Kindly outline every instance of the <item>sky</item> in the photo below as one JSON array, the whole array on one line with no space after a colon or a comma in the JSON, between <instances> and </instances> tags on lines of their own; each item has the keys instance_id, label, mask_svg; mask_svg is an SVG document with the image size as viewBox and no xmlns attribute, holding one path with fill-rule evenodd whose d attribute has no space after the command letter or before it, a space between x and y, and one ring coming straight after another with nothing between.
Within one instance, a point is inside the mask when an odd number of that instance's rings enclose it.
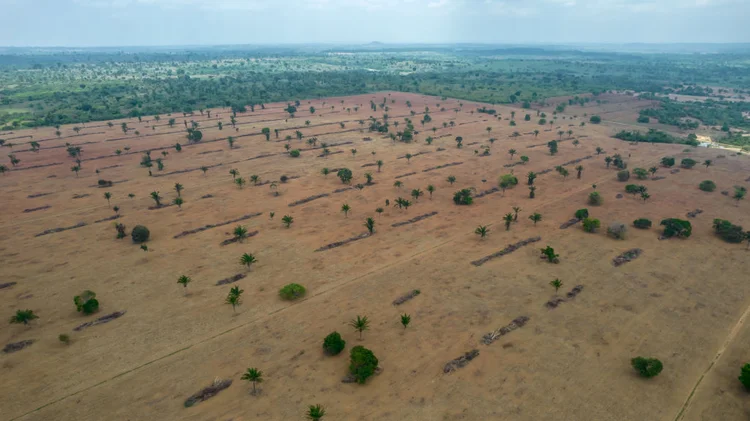
<instances>
[{"instance_id":1,"label":"sky","mask_svg":"<svg viewBox=\"0 0 750 421\"><path fill-rule=\"evenodd\" d=\"M717 43L750 42L750 28L744 20L750 15L750 0L0 0L4 23L0 27L0 46L68 46L72 47L249 44L339 43L356 44L376 41L388 43L448 43L471 42L516 44L521 43Z\"/></svg>"}]
</instances>

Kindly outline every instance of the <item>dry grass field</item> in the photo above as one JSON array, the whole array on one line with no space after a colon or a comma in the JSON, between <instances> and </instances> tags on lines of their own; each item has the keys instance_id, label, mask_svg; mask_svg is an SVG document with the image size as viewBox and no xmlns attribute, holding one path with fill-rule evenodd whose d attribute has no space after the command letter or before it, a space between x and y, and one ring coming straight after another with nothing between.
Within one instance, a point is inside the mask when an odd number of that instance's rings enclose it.
<instances>
[{"instance_id":1,"label":"dry grass field","mask_svg":"<svg viewBox=\"0 0 750 421\"><path fill-rule=\"evenodd\" d=\"M229 124L230 110L213 110L212 116L177 116L177 125L128 118L129 133L124 134L118 121L87 124L77 136L67 125L58 140L53 127L1 134L21 163L0 178L0 283L17 283L0 291L1 345L32 339L35 343L15 353L0 353L0 419L9 420L302 420L308 405L321 404L327 409L326 420L749 420L750 403L738 380L740 365L750 361L748 255L745 245L726 244L712 232L714 217L750 227L750 203L720 194L736 185L748 186L749 159L723 151L674 145L630 144L609 137L621 126L585 124L578 107L552 127L524 121L524 110L495 106L502 119L474 112L480 104L458 101L395 92L302 102L296 117L288 120L281 103L237 115L237 131ZM618 152L632 168L657 166L662 156L713 160L713 165L674 172L660 166L657 180L630 181L648 186L648 202L625 193L614 168L606 169L604 157ZM386 96L391 120L403 130L411 101L418 136L412 144L394 142L357 124L384 111L370 111L370 100L380 103ZM351 347L363 344L377 355L382 371L363 385L344 383ZM127 238L116 238L113 215L103 193L110 192L128 232L139 223L151 229L147 252ZM519 185L476 198L471 206L454 205L453 192L471 186L479 193L497 187L499 176L515 170ZM691 220L694 229L691 238L660 240L659 220L672 217ZM553 170L536 178L536 198L530 199L525 173L545 170L583 157L581 180L570 163L567 180ZM660 376L643 380L630 368L631 357L658 357L665 366ZM185 409L184 400L217 379L232 379L235 383L211 399ZM72 297L87 289L96 291L102 309L90 317L76 312ZM585 233L579 224L559 229L581 207L603 222L598 234ZM322 176L323 168L351 168L356 186L369 171L375 184L349 189L333 174ZM258 174L261 182L290 177L274 194L270 184L237 186L228 171L236 167L243 179ZM338 330L347 342L344 352L331 358L321 351L324 336ZM472 262L536 235L542 239L477 267ZM529 322L485 346L481 338L523 315ZM376 219L375 234L335 249L316 251L319 247L366 233L365 217ZM183 184L184 205L154 208L149 193L157 190L168 204L175 198L174 183ZM307 296L291 302L280 299L278 289L291 282L306 286ZM239 379L249 366L263 371L260 395L249 395L252 385ZM40 317L26 326L6 323L16 309L31 309ZM425 194L406 210L395 209L393 200L419 187ZM480 354L463 367L444 374L445 363L476 348ZM204 140L192 145L185 138L183 120L199 122ZM616 220L631 226L625 241L608 238L605 227ZM76 177L64 143L82 146L82 171ZM258 234L242 242L221 246L238 224ZM246 291L236 313L223 301L232 285ZM143 152L149 150L165 163L163 171L138 166ZM611 259L632 247L644 250L639 258L616 268ZM76 331L72 328L116 311L127 312L117 320ZM178 233L254 214L259 216L174 239ZM372 322L361 340L347 322L361 314ZM561 256L559 265L540 259L540 248L550 245ZM601 207L586 204L594 183L605 200ZM520 206L519 219L506 231L502 216ZM632 221L643 216L655 222L650 230L632 229ZM253 253L259 261L248 270L238 263L242 253ZM545 145L569 129L554 157ZM699 190L697 184L710 178L719 186L712 194ZM422 293L397 307L391 302L416 288ZM284 149L286 135L302 156L292 159ZM217 286L217 281L240 273L247 276L233 284ZM44 230L81 224L85 226L38 237ZM182 274L193 278L186 295L176 279ZM478 156L489 137L496 138L489 156ZM433 211L438 214L411 224L392 226ZM636 113L612 100L611 113ZM329 195L294 207L291 203L325 192ZM42 145L39 152L28 151L29 134ZM490 225L484 240L473 232L478 225ZM432 123L420 124L425 105L429 106ZM411 324L404 330L398 316L411 314ZM549 284L557 277L564 283L558 294ZM536 211L544 217L536 226L527 218ZM584 287L574 299L565 297L578 284ZM112 187L98 188L97 179L113 180ZM295 219L288 229L280 221L285 214ZM556 298L565 299L554 309L544 304ZM524 154L530 162L507 168ZM321 142L328 143L331 155L322 157ZM71 335L67 346L57 339L62 333ZM437 188L431 199L425 189L429 184ZM352 208L346 217L340 210L345 202ZM270 142L259 132L269 126ZM314 151L305 141L318 137ZM463 136L463 148L457 148L455 137ZM225 137L237 138L231 150ZM508 125L513 110L517 127ZM697 208L704 213L687 218Z\"/></svg>"}]
</instances>

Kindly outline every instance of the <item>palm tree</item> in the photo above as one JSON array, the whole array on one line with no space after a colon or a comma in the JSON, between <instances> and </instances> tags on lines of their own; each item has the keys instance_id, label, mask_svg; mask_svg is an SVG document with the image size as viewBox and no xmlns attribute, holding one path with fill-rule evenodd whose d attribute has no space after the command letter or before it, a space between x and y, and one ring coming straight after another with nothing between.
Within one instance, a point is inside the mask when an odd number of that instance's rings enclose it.
<instances>
[{"instance_id":1,"label":"palm tree","mask_svg":"<svg viewBox=\"0 0 750 421\"><path fill-rule=\"evenodd\" d=\"M411 195L415 200L415 202L418 201L419 197L424 194L423 193L420 189L414 189L411 191Z\"/></svg>"},{"instance_id":2,"label":"palm tree","mask_svg":"<svg viewBox=\"0 0 750 421\"><path fill-rule=\"evenodd\" d=\"M349 322L349 325L359 332L360 336L360 341L362 338L362 334L364 331L369 329L369 321L367 317L358 315L357 317Z\"/></svg>"},{"instance_id":3,"label":"palm tree","mask_svg":"<svg viewBox=\"0 0 750 421\"><path fill-rule=\"evenodd\" d=\"M355 157L357 152L357 149L351 149L352 156Z\"/></svg>"},{"instance_id":4,"label":"palm tree","mask_svg":"<svg viewBox=\"0 0 750 421\"><path fill-rule=\"evenodd\" d=\"M537 177L537 174L534 172L532 171L527 174L527 183L529 186L533 186L535 178Z\"/></svg>"},{"instance_id":5,"label":"palm tree","mask_svg":"<svg viewBox=\"0 0 750 421\"><path fill-rule=\"evenodd\" d=\"M178 207L181 211L181 207L184 203L184 199L178 196L178 197L173 199L173 204L178 206Z\"/></svg>"},{"instance_id":6,"label":"palm tree","mask_svg":"<svg viewBox=\"0 0 750 421\"><path fill-rule=\"evenodd\" d=\"M550 282L550 285L554 287L555 289L555 293L557 293L560 287L564 286L563 285L562 281L556 278L556 279Z\"/></svg>"},{"instance_id":7,"label":"palm tree","mask_svg":"<svg viewBox=\"0 0 750 421\"><path fill-rule=\"evenodd\" d=\"M373 218L369 217L367 217L364 225L368 230L369 234L371 234L371 236L374 232L375 221Z\"/></svg>"},{"instance_id":8,"label":"palm tree","mask_svg":"<svg viewBox=\"0 0 750 421\"><path fill-rule=\"evenodd\" d=\"M613 160L613 158L609 156L608 156L606 157L605 158L606 168L608 169Z\"/></svg>"},{"instance_id":9,"label":"palm tree","mask_svg":"<svg viewBox=\"0 0 750 421\"><path fill-rule=\"evenodd\" d=\"M174 188L177 193L178 197L181 197L181 191L185 188L179 183L175 183L175 184Z\"/></svg>"},{"instance_id":10,"label":"palm tree","mask_svg":"<svg viewBox=\"0 0 750 421\"><path fill-rule=\"evenodd\" d=\"M403 326L405 330L407 326L408 326L411 320L411 319L410 315L406 314L402 314L400 318L401 318L401 323Z\"/></svg>"},{"instance_id":11,"label":"palm tree","mask_svg":"<svg viewBox=\"0 0 750 421\"><path fill-rule=\"evenodd\" d=\"M428 185L426 189L428 192L430 196L430 199L432 199L432 196L435 190L436 190L434 186L432 185Z\"/></svg>"},{"instance_id":12,"label":"palm tree","mask_svg":"<svg viewBox=\"0 0 750 421\"><path fill-rule=\"evenodd\" d=\"M511 149L508 152L510 155L512 161L513 157L517 152L515 149Z\"/></svg>"},{"instance_id":13,"label":"palm tree","mask_svg":"<svg viewBox=\"0 0 750 421\"><path fill-rule=\"evenodd\" d=\"M600 147L596 147L596 151L597 155L600 155L603 151L604 150Z\"/></svg>"},{"instance_id":14,"label":"palm tree","mask_svg":"<svg viewBox=\"0 0 750 421\"><path fill-rule=\"evenodd\" d=\"M658 169L658 168L654 166L649 168L649 171L652 175L652 179L653 178Z\"/></svg>"},{"instance_id":15,"label":"palm tree","mask_svg":"<svg viewBox=\"0 0 750 421\"><path fill-rule=\"evenodd\" d=\"M71 166L71 171L75 172L76 173L76 177L78 177L78 174L81 168L77 165L72 167ZM3 165L2 168L3 168L2 172L4 173L7 169L8 168Z\"/></svg>"},{"instance_id":16,"label":"palm tree","mask_svg":"<svg viewBox=\"0 0 750 421\"><path fill-rule=\"evenodd\" d=\"M394 187L398 188L400 189L403 185L404 184L400 181L396 181L395 183L394 181Z\"/></svg>"},{"instance_id":17,"label":"palm tree","mask_svg":"<svg viewBox=\"0 0 750 421\"><path fill-rule=\"evenodd\" d=\"M511 213L507 213L503 218L503 219L505 222L506 231L510 230L510 226L513 221L513 214Z\"/></svg>"},{"instance_id":18,"label":"palm tree","mask_svg":"<svg viewBox=\"0 0 750 421\"><path fill-rule=\"evenodd\" d=\"M38 318L38 316L34 314L33 310L17 310L14 316L10 317L10 324L21 324L27 325L31 321Z\"/></svg>"},{"instance_id":19,"label":"palm tree","mask_svg":"<svg viewBox=\"0 0 750 421\"><path fill-rule=\"evenodd\" d=\"M351 209L351 207L347 204L346 203L342 205L341 210L341 211L345 213L345 217L348 217L348 213Z\"/></svg>"},{"instance_id":20,"label":"palm tree","mask_svg":"<svg viewBox=\"0 0 750 421\"><path fill-rule=\"evenodd\" d=\"M252 264L257 263L257 260L253 254L244 253L240 258L240 264L247 266L248 270L250 268Z\"/></svg>"},{"instance_id":21,"label":"palm tree","mask_svg":"<svg viewBox=\"0 0 750 421\"><path fill-rule=\"evenodd\" d=\"M185 275L182 275L178 278L177 283L181 284L184 288L185 294L187 294L187 288L188 284L192 281L189 277Z\"/></svg>"},{"instance_id":22,"label":"palm tree","mask_svg":"<svg viewBox=\"0 0 750 421\"><path fill-rule=\"evenodd\" d=\"M577 178L580 179L582 174L583 169L584 169L582 165L579 165L575 167L575 169L577 172Z\"/></svg>"},{"instance_id":23,"label":"palm tree","mask_svg":"<svg viewBox=\"0 0 750 421\"><path fill-rule=\"evenodd\" d=\"M246 182L244 178L241 177L234 180L234 181L240 189L243 187Z\"/></svg>"},{"instance_id":24,"label":"palm tree","mask_svg":"<svg viewBox=\"0 0 750 421\"><path fill-rule=\"evenodd\" d=\"M236 169L230 169L229 173L230 173L231 176L232 174L233 180L236 179L237 175L239 175L239 171Z\"/></svg>"},{"instance_id":25,"label":"palm tree","mask_svg":"<svg viewBox=\"0 0 750 421\"><path fill-rule=\"evenodd\" d=\"M488 126L486 129L487 133L488 131L488 135L489 137L491 130L492 132L492 128Z\"/></svg>"},{"instance_id":26,"label":"palm tree","mask_svg":"<svg viewBox=\"0 0 750 421\"><path fill-rule=\"evenodd\" d=\"M376 164L378 168L378 172L382 171L381 170L382 165L383 167L383 162L382 160L378 160L376 163Z\"/></svg>"},{"instance_id":27,"label":"palm tree","mask_svg":"<svg viewBox=\"0 0 750 421\"><path fill-rule=\"evenodd\" d=\"M241 380L246 380L252 382L253 388L252 394L255 395L257 391L256 386L257 383L262 383L263 379L261 371L254 368L248 368L246 372L241 376Z\"/></svg>"},{"instance_id":28,"label":"palm tree","mask_svg":"<svg viewBox=\"0 0 750 421\"><path fill-rule=\"evenodd\" d=\"M456 182L456 177L452 175L447 177L447 181L449 182L451 186Z\"/></svg>"},{"instance_id":29,"label":"palm tree","mask_svg":"<svg viewBox=\"0 0 750 421\"><path fill-rule=\"evenodd\" d=\"M260 181L260 177L257 175L251 175L249 178L250 181L253 182L254 185L257 185Z\"/></svg>"},{"instance_id":30,"label":"palm tree","mask_svg":"<svg viewBox=\"0 0 750 421\"><path fill-rule=\"evenodd\" d=\"M110 200L112 196L113 195L109 192L105 192L103 196L107 201L109 206L110 204L111 206Z\"/></svg>"},{"instance_id":31,"label":"palm tree","mask_svg":"<svg viewBox=\"0 0 750 421\"><path fill-rule=\"evenodd\" d=\"M158 191L154 191L150 193L150 197L155 201L157 207L161 207L161 202L160 204L161 197Z\"/></svg>"},{"instance_id":32,"label":"palm tree","mask_svg":"<svg viewBox=\"0 0 750 421\"><path fill-rule=\"evenodd\" d=\"M229 145L230 149L232 149L235 142L235 139L231 136L230 135L227 139L227 141Z\"/></svg>"},{"instance_id":33,"label":"palm tree","mask_svg":"<svg viewBox=\"0 0 750 421\"><path fill-rule=\"evenodd\" d=\"M384 212L384 209L381 207L377 207L375 211L380 215Z\"/></svg>"},{"instance_id":34,"label":"palm tree","mask_svg":"<svg viewBox=\"0 0 750 421\"><path fill-rule=\"evenodd\" d=\"M535 196L536 186L529 186L529 198L533 199Z\"/></svg>"},{"instance_id":35,"label":"palm tree","mask_svg":"<svg viewBox=\"0 0 750 421\"><path fill-rule=\"evenodd\" d=\"M234 228L233 232L234 236L237 240L241 242L247 237L248 231L246 227L239 225Z\"/></svg>"},{"instance_id":36,"label":"palm tree","mask_svg":"<svg viewBox=\"0 0 750 421\"><path fill-rule=\"evenodd\" d=\"M486 226L479 225L475 230L474 233L480 236L480 238L485 238L489 232L489 228Z\"/></svg>"},{"instance_id":37,"label":"palm tree","mask_svg":"<svg viewBox=\"0 0 750 421\"><path fill-rule=\"evenodd\" d=\"M372 184L373 177L371 173L367 172L364 175L365 179L366 177L366 182L368 185Z\"/></svg>"},{"instance_id":38,"label":"palm tree","mask_svg":"<svg viewBox=\"0 0 750 421\"><path fill-rule=\"evenodd\" d=\"M282 217L282 221L286 226L288 229L293 222L293 217L289 215L284 215L286 216Z\"/></svg>"},{"instance_id":39,"label":"palm tree","mask_svg":"<svg viewBox=\"0 0 750 421\"><path fill-rule=\"evenodd\" d=\"M558 132L559 138L561 139L565 132L561 130L559 131Z\"/></svg>"},{"instance_id":40,"label":"palm tree","mask_svg":"<svg viewBox=\"0 0 750 421\"><path fill-rule=\"evenodd\" d=\"M200 169L202 171L204 176L205 176L209 168L205 166L201 166Z\"/></svg>"},{"instance_id":41,"label":"palm tree","mask_svg":"<svg viewBox=\"0 0 750 421\"><path fill-rule=\"evenodd\" d=\"M408 163L410 163L410 158L411 160L412 156L410 153L408 153L405 155L405 159L406 158Z\"/></svg>"},{"instance_id":42,"label":"palm tree","mask_svg":"<svg viewBox=\"0 0 750 421\"><path fill-rule=\"evenodd\" d=\"M326 413L324 407L318 404L319 405L310 405L306 414L306 419L313 421L317 421L321 420Z\"/></svg>"},{"instance_id":43,"label":"palm tree","mask_svg":"<svg viewBox=\"0 0 750 421\"><path fill-rule=\"evenodd\" d=\"M641 192L641 198L643 199L644 203L650 198L650 194L644 191L645 192Z\"/></svg>"},{"instance_id":44,"label":"palm tree","mask_svg":"<svg viewBox=\"0 0 750 421\"><path fill-rule=\"evenodd\" d=\"M538 213L533 213L533 214L529 216L529 219L533 221L534 225L536 225L536 223L542 220L542 215Z\"/></svg>"},{"instance_id":45,"label":"palm tree","mask_svg":"<svg viewBox=\"0 0 750 421\"><path fill-rule=\"evenodd\" d=\"M538 129L536 130L534 130L535 139L537 137L540 132Z\"/></svg>"},{"instance_id":46,"label":"palm tree","mask_svg":"<svg viewBox=\"0 0 750 421\"><path fill-rule=\"evenodd\" d=\"M568 136L568 138L571 138L573 133L573 131L572 130L568 130L567 132Z\"/></svg>"},{"instance_id":47,"label":"palm tree","mask_svg":"<svg viewBox=\"0 0 750 421\"><path fill-rule=\"evenodd\" d=\"M518 213L523 209L519 208L521 207L513 206L512 209L514 212L514 216L513 220L516 221L518 220Z\"/></svg>"},{"instance_id":48,"label":"palm tree","mask_svg":"<svg viewBox=\"0 0 750 421\"><path fill-rule=\"evenodd\" d=\"M236 312L236 307L240 305L242 301L241 296L244 291L239 288L239 285L231 288L229 293L225 300L225 303L231 305L235 314Z\"/></svg>"}]
</instances>

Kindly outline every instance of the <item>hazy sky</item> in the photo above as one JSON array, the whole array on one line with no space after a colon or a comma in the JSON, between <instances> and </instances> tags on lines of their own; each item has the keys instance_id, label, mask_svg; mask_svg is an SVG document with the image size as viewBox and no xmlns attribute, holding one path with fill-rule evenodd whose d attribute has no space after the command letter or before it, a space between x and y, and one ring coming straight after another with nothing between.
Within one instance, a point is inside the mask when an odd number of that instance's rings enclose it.
<instances>
[{"instance_id":1,"label":"hazy sky","mask_svg":"<svg viewBox=\"0 0 750 421\"><path fill-rule=\"evenodd\" d=\"M448 42L533 43L718 42L750 42L750 26L746 22L750 14L750 0L0 0L3 22L0 26L0 46L86 46L301 43L314 42L363 43L374 41L443 43Z\"/></svg>"}]
</instances>

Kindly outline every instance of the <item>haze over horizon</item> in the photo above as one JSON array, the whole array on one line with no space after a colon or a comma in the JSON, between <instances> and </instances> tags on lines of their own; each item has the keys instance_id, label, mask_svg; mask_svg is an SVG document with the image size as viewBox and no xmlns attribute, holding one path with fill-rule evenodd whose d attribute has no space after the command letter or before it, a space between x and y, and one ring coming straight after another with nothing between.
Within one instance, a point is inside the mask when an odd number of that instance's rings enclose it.
<instances>
[{"instance_id":1,"label":"haze over horizon","mask_svg":"<svg viewBox=\"0 0 750 421\"><path fill-rule=\"evenodd\" d=\"M87 47L244 44L365 43L376 41L387 43L501 43L505 44L638 43L735 43L750 42L750 33L743 20L750 15L750 2L738 0L527 0L291 0L284 2L257 0L215 0L210 2L198 0L2 0L5 16L12 17L0 29L0 45L23 47Z\"/></svg>"}]
</instances>

